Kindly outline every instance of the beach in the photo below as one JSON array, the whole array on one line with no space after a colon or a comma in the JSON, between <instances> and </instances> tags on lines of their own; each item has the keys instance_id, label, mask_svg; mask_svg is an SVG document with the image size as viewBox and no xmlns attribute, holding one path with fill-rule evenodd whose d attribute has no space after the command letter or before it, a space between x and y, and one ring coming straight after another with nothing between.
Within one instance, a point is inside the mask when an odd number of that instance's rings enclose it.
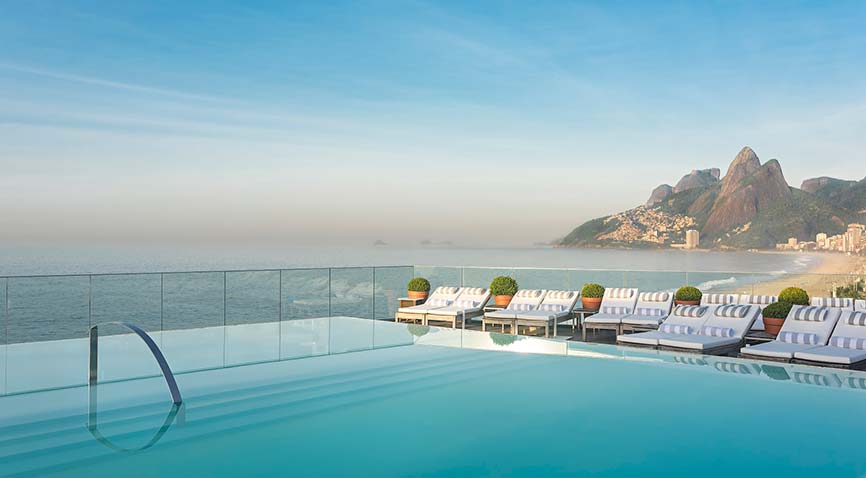
<instances>
[{"instance_id":1,"label":"beach","mask_svg":"<svg viewBox=\"0 0 866 478\"><path fill-rule=\"evenodd\" d=\"M820 258L812 267L802 274L788 275L772 280L753 285L754 294L761 295L778 295L779 291L787 287L799 287L805 289L810 296L831 296L833 288L851 283L866 276L866 256L850 256L840 253L814 253Z\"/></svg>"}]
</instances>

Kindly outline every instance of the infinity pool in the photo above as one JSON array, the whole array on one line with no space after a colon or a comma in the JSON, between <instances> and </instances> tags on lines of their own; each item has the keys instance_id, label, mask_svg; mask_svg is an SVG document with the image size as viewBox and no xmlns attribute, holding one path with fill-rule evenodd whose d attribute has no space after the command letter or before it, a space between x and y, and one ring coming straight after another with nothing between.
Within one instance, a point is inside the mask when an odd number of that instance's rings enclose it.
<instances>
[{"instance_id":1,"label":"infinity pool","mask_svg":"<svg viewBox=\"0 0 866 478\"><path fill-rule=\"evenodd\" d=\"M381 348L334 347L333 341L340 329L359 331L371 321L321 319L329 322L328 344L309 357L185 373L177 376L186 403L179 409L172 407L161 376L100 384L97 402L88 409L88 388L80 386L0 397L0 475L84 477L392 476L449 477L505 476L522 477L593 476L601 477L704 476L862 477L866 472L866 454L862 453L866 418L866 373L636 350L616 347L378 323Z\"/></svg>"}]
</instances>

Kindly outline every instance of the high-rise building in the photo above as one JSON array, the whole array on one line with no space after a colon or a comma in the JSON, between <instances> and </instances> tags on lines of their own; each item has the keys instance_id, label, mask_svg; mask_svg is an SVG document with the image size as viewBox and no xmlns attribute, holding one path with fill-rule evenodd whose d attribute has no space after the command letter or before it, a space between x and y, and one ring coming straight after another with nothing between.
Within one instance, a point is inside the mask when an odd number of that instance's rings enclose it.
<instances>
[{"instance_id":1,"label":"high-rise building","mask_svg":"<svg viewBox=\"0 0 866 478\"><path fill-rule=\"evenodd\" d=\"M798 239L796 237L792 237L788 239L788 246L791 248L796 248L798 243Z\"/></svg>"},{"instance_id":2,"label":"high-rise building","mask_svg":"<svg viewBox=\"0 0 866 478\"><path fill-rule=\"evenodd\" d=\"M686 249L695 249L699 246L700 236L699 231L694 229L690 229L686 231Z\"/></svg>"},{"instance_id":3,"label":"high-rise building","mask_svg":"<svg viewBox=\"0 0 866 478\"><path fill-rule=\"evenodd\" d=\"M827 247L827 239L828 237L826 233L818 233L816 236L816 242L817 248L822 249L828 248Z\"/></svg>"}]
</instances>

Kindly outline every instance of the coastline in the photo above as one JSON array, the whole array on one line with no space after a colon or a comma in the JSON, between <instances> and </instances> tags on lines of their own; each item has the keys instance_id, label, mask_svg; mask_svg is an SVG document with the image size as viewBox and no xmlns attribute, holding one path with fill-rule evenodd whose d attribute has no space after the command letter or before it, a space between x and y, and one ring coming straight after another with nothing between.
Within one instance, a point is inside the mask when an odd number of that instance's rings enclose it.
<instances>
[{"instance_id":1,"label":"coastline","mask_svg":"<svg viewBox=\"0 0 866 478\"><path fill-rule=\"evenodd\" d=\"M810 296L830 296L834 287L848 284L854 280L854 276L866 274L866 256L850 256L840 253L812 253L820 257L819 261L803 273L754 284L753 293L757 295L778 295L779 291L787 287L800 287L807 291Z\"/></svg>"}]
</instances>

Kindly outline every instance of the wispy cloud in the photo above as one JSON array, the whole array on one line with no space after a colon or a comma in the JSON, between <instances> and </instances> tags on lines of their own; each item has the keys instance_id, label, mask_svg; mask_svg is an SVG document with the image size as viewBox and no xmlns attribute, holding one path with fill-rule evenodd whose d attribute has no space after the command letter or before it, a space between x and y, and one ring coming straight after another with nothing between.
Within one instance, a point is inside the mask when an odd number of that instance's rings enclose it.
<instances>
[{"instance_id":1,"label":"wispy cloud","mask_svg":"<svg viewBox=\"0 0 866 478\"><path fill-rule=\"evenodd\" d=\"M59 80L132 92L191 100L213 102L238 102L228 98L205 95L126 82L117 81L50 70L21 65L6 63L0 63L0 69L22 73Z\"/></svg>"}]
</instances>

